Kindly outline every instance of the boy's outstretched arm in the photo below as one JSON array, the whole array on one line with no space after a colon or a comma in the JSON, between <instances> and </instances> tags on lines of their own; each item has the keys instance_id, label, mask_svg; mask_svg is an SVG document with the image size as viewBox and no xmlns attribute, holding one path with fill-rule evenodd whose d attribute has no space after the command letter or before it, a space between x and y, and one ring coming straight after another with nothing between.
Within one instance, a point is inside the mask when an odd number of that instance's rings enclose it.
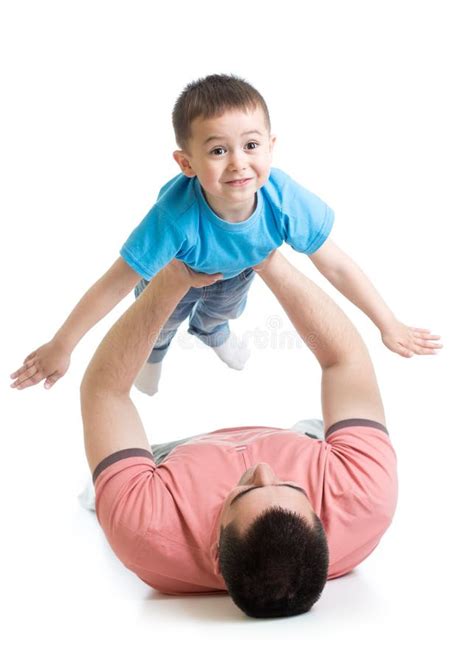
<instances>
[{"instance_id":1,"label":"boy's outstretched arm","mask_svg":"<svg viewBox=\"0 0 474 663\"><path fill-rule=\"evenodd\" d=\"M141 278L122 258L118 258L102 277L86 292L52 339L29 354L25 359L22 366L9 376L15 381L10 386L20 390L37 384L45 378L45 388L49 388L68 371L72 352L80 340L93 326L116 306L133 288Z\"/></svg>"},{"instance_id":2,"label":"boy's outstretched arm","mask_svg":"<svg viewBox=\"0 0 474 663\"><path fill-rule=\"evenodd\" d=\"M408 326L399 321L384 301L370 280L353 260L346 254L331 240L327 239L317 251L309 256L312 262L331 284L370 318L379 329L381 334L383 343L391 350L404 357L411 357L415 354L421 355L436 354L436 350L443 347L438 341L440 336L431 334L430 330Z\"/></svg>"}]
</instances>

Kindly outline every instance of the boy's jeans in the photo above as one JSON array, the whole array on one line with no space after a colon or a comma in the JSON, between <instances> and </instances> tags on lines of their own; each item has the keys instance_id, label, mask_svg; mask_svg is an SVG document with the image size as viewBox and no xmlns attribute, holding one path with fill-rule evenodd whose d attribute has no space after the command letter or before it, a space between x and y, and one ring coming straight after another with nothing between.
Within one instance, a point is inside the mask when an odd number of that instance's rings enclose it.
<instances>
[{"instance_id":1,"label":"boy's jeans","mask_svg":"<svg viewBox=\"0 0 474 663\"><path fill-rule=\"evenodd\" d=\"M202 342L211 347L216 347L223 344L228 338L230 334L228 320L238 318L244 310L247 298L247 294L255 274L254 270L250 268L232 278L219 281L209 286L201 288L191 288L179 303L159 334L148 360L149 363L158 363L162 361L179 326L189 315L189 323L188 332L198 337ZM147 285L149 281L142 279L135 289L135 296L138 297Z\"/></svg>"}]
</instances>

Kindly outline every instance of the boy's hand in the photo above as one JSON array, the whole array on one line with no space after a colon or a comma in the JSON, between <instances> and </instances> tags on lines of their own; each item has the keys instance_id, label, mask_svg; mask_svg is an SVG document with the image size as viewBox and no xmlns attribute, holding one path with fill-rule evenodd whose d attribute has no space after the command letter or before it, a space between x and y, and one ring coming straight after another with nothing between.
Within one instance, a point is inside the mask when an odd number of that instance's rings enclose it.
<instances>
[{"instance_id":1,"label":"boy's hand","mask_svg":"<svg viewBox=\"0 0 474 663\"><path fill-rule=\"evenodd\" d=\"M382 340L386 347L404 357L409 358L416 354L420 355L433 354L437 354L436 350L442 348L442 344L434 342L440 339L440 336L431 334L430 330L412 327L407 326L395 319L391 324L381 330Z\"/></svg>"},{"instance_id":2,"label":"boy's hand","mask_svg":"<svg viewBox=\"0 0 474 663\"><path fill-rule=\"evenodd\" d=\"M58 342L52 340L37 349L25 358L23 366L9 376L15 381L9 386L18 389L23 389L27 387L35 385L46 378L44 386L47 390L67 372L70 362L70 353L65 350Z\"/></svg>"}]
</instances>

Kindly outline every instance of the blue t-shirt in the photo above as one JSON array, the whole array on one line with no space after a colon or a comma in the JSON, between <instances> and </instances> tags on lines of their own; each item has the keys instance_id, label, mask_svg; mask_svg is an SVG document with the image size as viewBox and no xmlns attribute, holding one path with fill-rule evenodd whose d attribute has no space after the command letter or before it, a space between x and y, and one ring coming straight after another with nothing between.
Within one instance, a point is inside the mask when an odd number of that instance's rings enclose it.
<instances>
[{"instance_id":1,"label":"blue t-shirt","mask_svg":"<svg viewBox=\"0 0 474 663\"><path fill-rule=\"evenodd\" d=\"M308 254L314 253L328 237L334 221L334 213L320 198L297 183L280 169L272 168L266 183L256 192L257 200L256 208L249 218L240 222L228 222L216 215L205 199L198 179L179 174L164 185L160 190L157 201L142 221L133 231L121 249L120 256L142 277L150 281L171 259L177 258L196 271L212 274L222 272L224 279L232 278L247 268L257 265L285 241L296 251Z\"/></svg>"}]
</instances>

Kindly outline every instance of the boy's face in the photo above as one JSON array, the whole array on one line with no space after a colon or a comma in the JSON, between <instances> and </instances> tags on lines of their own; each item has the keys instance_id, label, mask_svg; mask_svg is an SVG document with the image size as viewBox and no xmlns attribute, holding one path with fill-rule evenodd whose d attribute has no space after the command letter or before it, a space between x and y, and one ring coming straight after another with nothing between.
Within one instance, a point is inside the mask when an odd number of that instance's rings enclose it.
<instances>
[{"instance_id":1,"label":"boy's face","mask_svg":"<svg viewBox=\"0 0 474 663\"><path fill-rule=\"evenodd\" d=\"M192 134L187 152L180 150L174 151L173 156L186 176L191 177L196 176L205 192L208 203L219 216L230 221L244 220L253 212L255 205L255 192L267 182L271 166L272 152L276 137L269 135L262 109L258 106L255 110L247 112L239 110L226 111L223 115L211 119L195 118L191 124ZM245 182L230 183L237 180Z\"/></svg>"}]
</instances>

